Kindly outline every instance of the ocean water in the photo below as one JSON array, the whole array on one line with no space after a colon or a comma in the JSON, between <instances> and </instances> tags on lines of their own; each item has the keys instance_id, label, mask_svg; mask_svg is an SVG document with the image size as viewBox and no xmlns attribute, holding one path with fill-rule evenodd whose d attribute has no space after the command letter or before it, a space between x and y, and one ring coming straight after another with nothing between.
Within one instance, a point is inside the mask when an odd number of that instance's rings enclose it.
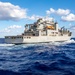
<instances>
[{"instance_id":1,"label":"ocean water","mask_svg":"<svg viewBox=\"0 0 75 75\"><path fill-rule=\"evenodd\" d=\"M54 42L46 43L30 44L23 44L19 45L9 44L5 44L4 39L0 39L0 75L75 75L75 38L72 38L71 40L64 42Z\"/></svg>"}]
</instances>

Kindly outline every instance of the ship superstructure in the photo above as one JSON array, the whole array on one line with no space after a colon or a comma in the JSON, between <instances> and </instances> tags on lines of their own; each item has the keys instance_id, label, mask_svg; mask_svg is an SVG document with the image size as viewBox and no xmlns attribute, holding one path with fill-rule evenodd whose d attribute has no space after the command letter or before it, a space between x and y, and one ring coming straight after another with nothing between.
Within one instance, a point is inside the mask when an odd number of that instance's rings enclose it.
<instances>
[{"instance_id":1,"label":"ship superstructure","mask_svg":"<svg viewBox=\"0 0 75 75\"><path fill-rule=\"evenodd\" d=\"M5 36L5 39L6 43L20 44L21 43L36 43L43 42L58 41L65 41L70 40L71 36L72 33L70 31L63 27L61 28L58 27L58 23L56 22L54 22L53 18L52 20L45 18L40 18L35 22L33 23L35 24L26 24L25 27L24 33L20 34L22 35L12 36Z\"/></svg>"}]
</instances>

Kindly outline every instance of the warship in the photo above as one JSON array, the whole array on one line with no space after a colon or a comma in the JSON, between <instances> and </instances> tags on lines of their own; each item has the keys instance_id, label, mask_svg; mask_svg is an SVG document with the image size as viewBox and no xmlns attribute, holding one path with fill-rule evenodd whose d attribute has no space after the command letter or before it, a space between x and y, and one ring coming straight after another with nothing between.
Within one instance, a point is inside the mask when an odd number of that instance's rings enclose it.
<instances>
[{"instance_id":1,"label":"warship","mask_svg":"<svg viewBox=\"0 0 75 75\"><path fill-rule=\"evenodd\" d=\"M67 29L64 27L59 28L57 21L56 23L52 18L52 20L45 18L39 18L37 21L32 24L26 24L25 27L24 33L20 34L21 35L11 36L5 36L5 42L11 44L18 44L33 43L44 43L47 42L45 43L50 42L59 42L66 41L71 39L72 32L71 32Z\"/></svg>"}]
</instances>

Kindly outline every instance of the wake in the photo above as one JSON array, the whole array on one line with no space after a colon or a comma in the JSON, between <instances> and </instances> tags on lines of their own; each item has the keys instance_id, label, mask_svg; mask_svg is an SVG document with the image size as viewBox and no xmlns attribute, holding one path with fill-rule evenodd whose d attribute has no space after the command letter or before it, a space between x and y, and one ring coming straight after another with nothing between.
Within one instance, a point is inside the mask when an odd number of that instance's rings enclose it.
<instances>
[{"instance_id":1,"label":"wake","mask_svg":"<svg viewBox=\"0 0 75 75\"><path fill-rule=\"evenodd\" d=\"M6 46L4 47L9 46L13 46L15 44L6 44L2 43L4 44L0 44L0 46Z\"/></svg>"}]
</instances>

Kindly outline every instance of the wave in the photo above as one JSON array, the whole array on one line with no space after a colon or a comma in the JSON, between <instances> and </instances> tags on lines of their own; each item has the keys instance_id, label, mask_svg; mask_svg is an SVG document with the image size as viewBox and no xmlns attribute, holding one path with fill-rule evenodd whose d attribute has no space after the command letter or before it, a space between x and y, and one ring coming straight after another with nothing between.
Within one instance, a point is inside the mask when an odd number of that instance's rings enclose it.
<instances>
[{"instance_id":1,"label":"wave","mask_svg":"<svg viewBox=\"0 0 75 75\"><path fill-rule=\"evenodd\" d=\"M19 73L7 70L0 70L0 75L22 75Z\"/></svg>"},{"instance_id":2,"label":"wave","mask_svg":"<svg viewBox=\"0 0 75 75\"><path fill-rule=\"evenodd\" d=\"M48 44L59 46L59 45L63 45L73 43L75 43L75 40L72 39L67 41L61 42L51 42Z\"/></svg>"},{"instance_id":3,"label":"wave","mask_svg":"<svg viewBox=\"0 0 75 75\"><path fill-rule=\"evenodd\" d=\"M0 46L6 46L4 47L9 46L13 46L15 44L0 44Z\"/></svg>"},{"instance_id":4,"label":"wave","mask_svg":"<svg viewBox=\"0 0 75 75\"><path fill-rule=\"evenodd\" d=\"M75 43L75 40L71 39L71 40L65 42L68 43Z\"/></svg>"}]
</instances>

